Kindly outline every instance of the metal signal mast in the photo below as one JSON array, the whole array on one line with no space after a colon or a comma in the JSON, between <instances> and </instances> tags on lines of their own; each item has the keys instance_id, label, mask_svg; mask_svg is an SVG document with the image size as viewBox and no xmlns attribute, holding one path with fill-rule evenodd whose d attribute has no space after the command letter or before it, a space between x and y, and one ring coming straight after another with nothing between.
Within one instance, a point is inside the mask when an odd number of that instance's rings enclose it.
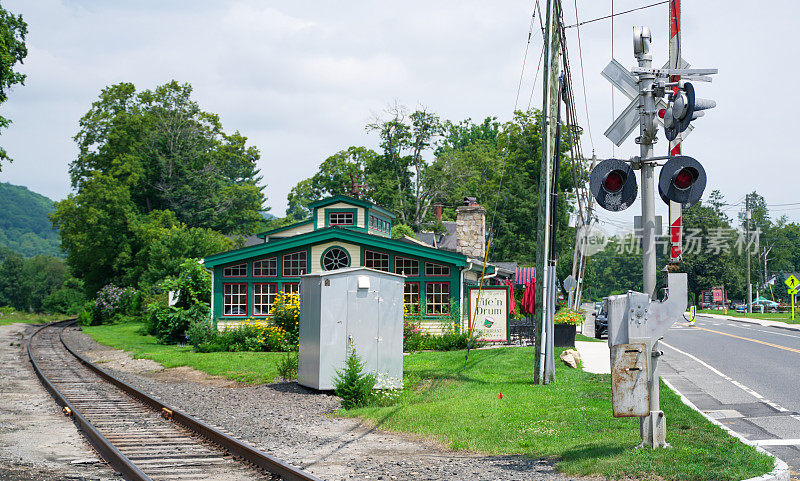
<instances>
[{"instance_id":1,"label":"metal signal mast","mask_svg":"<svg viewBox=\"0 0 800 481\"><path fill-rule=\"evenodd\" d=\"M687 278L685 273L666 273L666 296L661 300L656 299L655 192L655 167L661 166L658 184L659 197L668 204L688 207L699 201L706 186L706 175L701 163L690 157L677 154L680 141L670 148L670 155L653 156L653 145L657 140L658 121L663 123L665 136L670 142L678 139L680 134L688 134L692 121L717 104L713 101L697 98L691 81L711 81L709 75L717 73L717 69L691 69L681 60L679 50L679 1L672 0L670 4L674 44L670 48L670 62L662 69L653 69L650 51L651 35L648 27L634 27L633 44L637 65L629 71L614 59L604 70L603 75L631 99L631 104L612 124L604 134L618 146L639 126L639 135L635 140L640 146L640 155L628 160L606 159L592 170L590 181L591 191L600 206L610 211L621 211L630 206L637 197L638 188L634 171L640 170L642 216L643 292L628 291L626 295L610 296L606 302L608 321L608 341L611 348L612 402L614 416L639 416L643 446L666 447L666 418L659 405L659 386L658 363L660 355L659 341L667 329L684 313L687 303ZM671 208L671 240L675 248L674 224L680 230L680 214ZM677 252L672 248L671 262L680 261L680 233L678 229Z\"/></svg>"}]
</instances>

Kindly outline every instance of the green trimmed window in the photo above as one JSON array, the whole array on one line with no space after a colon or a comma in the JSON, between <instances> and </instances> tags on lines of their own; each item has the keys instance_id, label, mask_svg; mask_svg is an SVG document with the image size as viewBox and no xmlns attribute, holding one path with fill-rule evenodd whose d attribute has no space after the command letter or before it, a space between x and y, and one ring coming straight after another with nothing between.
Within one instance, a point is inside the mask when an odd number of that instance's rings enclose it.
<instances>
[{"instance_id":1,"label":"green trimmed window","mask_svg":"<svg viewBox=\"0 0 800 481\"><path fill-rule=\"evenodd\" d=\"M239 278L243 277L247 277L247 263L230 266L223 268L223 277L235 277L233 278L239 277Z\"/></svg>"},{"instance_id":2,"label":"green trimmed window","mask_svg":"<svg viewBox=\"0 0 800 481\"><path fill-rule=\"evenodd\" d=\"M450 268L447 266L435 263L429 262L425 262L425 276L433 276L438 277L440 276L445 277L450 275Z\"/></svg>"},{"instance_id":3,"label":"green trimmed window","mask_svg":"<svg viewBox=\"0 0 800 481\"><path fill-rule=\"evenodd\" d=\"M370 268L383 271L390 272L390 256L386 253L368 250L365 250L364 254L365 254L364 266Z\"/></svg>"},{"instance_id":4,"label":"green trimmed window","mask_svg":"<svg viewBox=\"0 0 800 481\"><path fill-rule=\"evenodd\" d=\"M404 310L410 315L418 315L420 307L420 282L405 282L404 287Z\"/></svg>"},{"instance_id":5,"label":"green trimmed window","mask_svg":"<svg viewBox=\"0 0 800 481\"><path fill-rule=\"evenodd\" d=\"M248 284L244 283L225 283L223 286L223 315L230 316L247 316L248 294Z\"/></svg>"},{"instance_id":6,"label":"green trimmed window","mask_svg":"<svg viewBox=\"0 0 800 481\"><path fill-rule=\"evenodd\" d=\"M278 290L278 283L253 283L253 315L258 316L264 316L269 315L271 307L274 303Z\"/></svg>"},{"instance_id":7,"label":"green trimmed window","mask_svg":"<svg viewBox=\"0 0 800 481\"><path fill-rule=\"evenodd\" d=\"M278 264L277 257L268 258L257 260L253 262L253 277L277 277L278 273Z\"/></svg>"},{"instance_id":8,"label":"green trimmed window","mask_svg":"<svg viewBox=\"0 0 800 481\"><path fill-rule=\"evenodd\" d=\"M328 226L343 225L355 225L355 216L353 212L328 212Z\"/></svg>"},{"instance_id":9,"label":"green trimmed window","mask_svg":"<svg viewBox=\"0 0 800 481\"><path fill-rule=\"evenodd\" d=\"M445 315L449 313L450 303L450 282L425 282L425 310L427 315Z\"/></svg>"},{"instance_id":10,"label":"green trimmed window","mask_svg":"<svg viewBox=\"0 0 800 481\"><path fill-rule=\"evenodd\" d=\"M283 277L298 277L307 273L308 271L308 266L307 251L299 251L293 253L285 254L283 257Z\"/></svg>"},{"instance_id":11,"label":"green trimmed window","mask_svg":"<svg viewBox=\"0 0 800 481\"><path fill-rule=\"evenodd\" d=\"M395 273L405 275L411 277L420 277L420 261L415 259L408 258L400 256L395 256Z\"/></svg>"}]
</instances>

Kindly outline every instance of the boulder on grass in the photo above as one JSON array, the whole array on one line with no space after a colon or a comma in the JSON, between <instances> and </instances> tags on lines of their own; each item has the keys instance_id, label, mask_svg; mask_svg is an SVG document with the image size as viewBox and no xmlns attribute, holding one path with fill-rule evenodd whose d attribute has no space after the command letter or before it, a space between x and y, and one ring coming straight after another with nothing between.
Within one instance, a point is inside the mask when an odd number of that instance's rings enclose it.
<instances>
[{"instance_id":1,"label":"boulder on grass","mask_svg":"<svg viewBox=\"0 0 800 481\"><path fill-rule=\"evenodd\" d=\"M577 368L577 367L581 360L580 354L576 350L572 349L566 349L561 353L560 358L565 364L572 368Z\"/></svg>"}]
</instances>

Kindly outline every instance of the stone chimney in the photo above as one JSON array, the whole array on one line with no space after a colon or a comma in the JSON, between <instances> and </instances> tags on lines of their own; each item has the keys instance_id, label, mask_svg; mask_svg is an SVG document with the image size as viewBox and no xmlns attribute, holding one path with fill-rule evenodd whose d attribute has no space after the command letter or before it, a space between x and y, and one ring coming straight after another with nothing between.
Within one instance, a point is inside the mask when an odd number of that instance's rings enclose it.
<instances>
[{"instance_id":1,"label":"stone chimney","mask_svg":"<svg viewBox=\"0 0 800 481\"><path fill-rule=\"evenodd\" d=\"M474 197L466 197L463 205L456 208L456 250L466 256L479 259L483 259L485 255L486 215L486 209L479 205Z\"/></svg>"}]
</instances>

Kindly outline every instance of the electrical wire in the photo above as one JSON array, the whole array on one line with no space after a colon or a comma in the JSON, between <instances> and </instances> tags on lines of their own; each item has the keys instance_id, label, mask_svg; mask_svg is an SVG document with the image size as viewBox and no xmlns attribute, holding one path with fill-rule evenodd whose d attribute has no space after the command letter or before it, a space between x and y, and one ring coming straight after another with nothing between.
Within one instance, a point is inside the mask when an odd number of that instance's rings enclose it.
<instances>
[{"instance_id":1,"label":"electrical wire","mask_svg":"<svg viewBox=\"0 0 800 481\"><path fill-rule=\"evenodd\" d=\"M585 78L583 60L581 38L579 25L576 29L579 52L580 66L582 87L583 93L587 127L593 154L594 156L595 149L589 116L588 107L588 99L585 84ZM578 11L577 0L574 0L576 22L578 22Z\"/></svg>"},{"instance_id":2,"label":"electrical wire","mask_svg":"<svg viewBox=\"0 0 800 481\"><path fill-rule=\"evenodd\" d=\"M612 4L612 14L604 16L571 25L564 27L565 28L572 28L606 19L611 19L613 23L614 17L641 10L664 4L669 2L671 0L665 0L658 2L628 10L617 13L613 13L613 1Z\"/></svg>"},{"instance_id":3,"label":"electrical wire","mask_svg":"<svg viewBox=\"0 0 800 481\"><path fill-rule=\"evenodd\" d=\"M536 14L536 8L534 8L531 18L527 40L524 53L523 58L522 66L515 100L514 109L515 111L517 108L518 102L524 76L529 47L531 42L531 40ZM537 73L538 75L538 68Z\"/></svg>"}]
</instances>

